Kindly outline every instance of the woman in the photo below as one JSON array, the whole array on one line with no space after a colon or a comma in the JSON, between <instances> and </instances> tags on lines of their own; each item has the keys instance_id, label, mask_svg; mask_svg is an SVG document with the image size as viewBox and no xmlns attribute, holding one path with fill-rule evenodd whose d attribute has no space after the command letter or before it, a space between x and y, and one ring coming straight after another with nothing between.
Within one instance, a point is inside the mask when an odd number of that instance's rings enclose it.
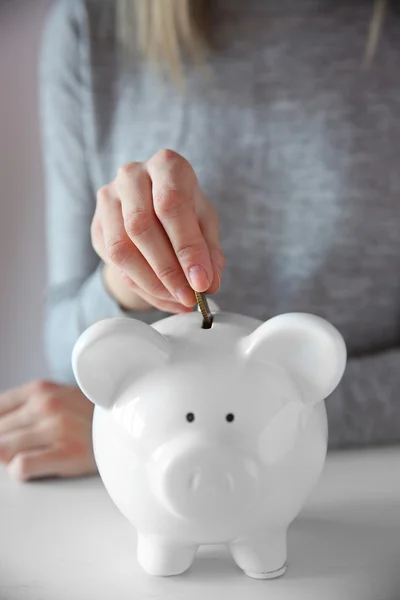
<instances>
[{"instance_id":1,"label":"woman","mask_svg":"<svg viewBox=\"0 0 400 600\"><path fill-rule=\"evenodd\" d=\"M70 364L71 349L79 334L97 319L123 314L151 322L167 313L192 310L195 290L216 293L220 307L264 319L286 311L310 311L329 319L345 335L350 357L344 381L327 403L332 446L390 442L400 439L399 368L400 348L399 217L400 96L397 88L399 16L389 4L379 45L375 50L385 2L321 0L202 0L60 0L53 9L45 32L42 61L42 120L48 196L49 298L45 340L55 382L38 382L4 394L0 400L0 456L15 476L25 479L41 476L87 474L95 469L91 449L91 406L74 385ZM367 43L367 65L361 65Z\"/></svg>"}]
</instances>

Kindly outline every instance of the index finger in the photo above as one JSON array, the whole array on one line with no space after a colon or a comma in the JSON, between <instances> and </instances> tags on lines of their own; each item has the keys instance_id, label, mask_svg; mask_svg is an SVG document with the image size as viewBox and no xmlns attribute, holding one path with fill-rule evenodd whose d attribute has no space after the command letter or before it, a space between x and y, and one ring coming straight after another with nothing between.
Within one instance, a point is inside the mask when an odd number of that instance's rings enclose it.
<instances>
[{"instance_id":1,"label":"index finger","mask_svg":"<svg viewBox=\"0 0 400 600\"><path fill-rule=\"evenodd\" d=\"M195 198L200 192L196 176L190 164L182 157L174 152L166 150L158 153L147 163L147 169L152 181L152 190L154 210L168 237L183 271L192 288L196 291L203 292L209 288L213 280L213 269L209 249L200 227L198 218L195 211Z\"/></svg>"}]
</instances>

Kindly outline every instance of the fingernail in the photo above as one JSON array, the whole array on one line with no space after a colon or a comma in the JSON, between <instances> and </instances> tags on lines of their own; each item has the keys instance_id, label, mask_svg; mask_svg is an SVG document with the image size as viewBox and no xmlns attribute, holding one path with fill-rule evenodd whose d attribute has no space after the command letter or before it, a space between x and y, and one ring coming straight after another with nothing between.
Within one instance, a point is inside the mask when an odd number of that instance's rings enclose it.
<instances>
[{"instance_id":1,"label":"fingernail","mask_svg":"<svg viewBox=\"0 0 400 600\"><path fill-rule=\"evenodd\" d=\"M193 291L190 287L189 285L188 285L175 291L175 297L178 301L178 302L186 307L189 307L194 305L195 303L195 299Z\"/></svg>"},{"instance_id":2,"label":"fingernail","mask_svg":"<svg viewBox=\"0 0 400 600\"><path fill-rule=\"evenodd\" d=\"M196 291L201 292L207 290L210 285L207 274L204 268L199 265L195 265L189 269L189 280L193 289Z\"/></svg>"}]
</instances>

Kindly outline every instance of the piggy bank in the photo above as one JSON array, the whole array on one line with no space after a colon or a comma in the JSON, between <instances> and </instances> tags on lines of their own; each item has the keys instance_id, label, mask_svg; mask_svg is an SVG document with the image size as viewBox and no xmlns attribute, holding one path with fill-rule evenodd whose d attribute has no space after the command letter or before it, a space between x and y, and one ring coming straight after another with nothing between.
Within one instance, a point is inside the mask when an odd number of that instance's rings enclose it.
<instances>
[{"instance_id":1,"label":"piggy bank","mask_svg":"<svg viewBox=\"0 0 400 600\"><path fill-rule=\"evenodd\" d=\"M113 318L98 322L83 333L75 345L72 360L75 377L84 394L96 405L93 424L94 452L100 475L113 501L138 531L137 557L142 568L151 575L166 576L182 573L190 567L200 544L225 544L236 563L250 577L264 579L280 576L286 570L288 526L299 512L322 471L327 451L327 421L324 400L338 384L344 372L346 357L345 344L339 332L325 320L309 314L293 313L277 316L264 323L252 318L222 312L215 314L211 328L203 329L201 314L195 312L168 317L150 326L131 318Z\"/></svg>"}]
</instances>

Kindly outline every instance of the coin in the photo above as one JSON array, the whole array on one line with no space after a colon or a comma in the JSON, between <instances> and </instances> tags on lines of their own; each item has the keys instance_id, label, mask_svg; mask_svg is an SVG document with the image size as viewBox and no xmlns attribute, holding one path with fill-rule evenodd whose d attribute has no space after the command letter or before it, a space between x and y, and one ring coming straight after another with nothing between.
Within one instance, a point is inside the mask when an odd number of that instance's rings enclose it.
<instances>
[{"instance_id":1,"label":"coin","mask_svg":"<svg viewBox=\"0 0 400 600\"><path fill-rule=\"evenodd\" d=\"M199 292L195 292L196 300L199 308L203 317L203 323L202 328L207 329L211 328L213 320L213 316L210 310L205 294Z\"/></svg>"}]
</instances>

